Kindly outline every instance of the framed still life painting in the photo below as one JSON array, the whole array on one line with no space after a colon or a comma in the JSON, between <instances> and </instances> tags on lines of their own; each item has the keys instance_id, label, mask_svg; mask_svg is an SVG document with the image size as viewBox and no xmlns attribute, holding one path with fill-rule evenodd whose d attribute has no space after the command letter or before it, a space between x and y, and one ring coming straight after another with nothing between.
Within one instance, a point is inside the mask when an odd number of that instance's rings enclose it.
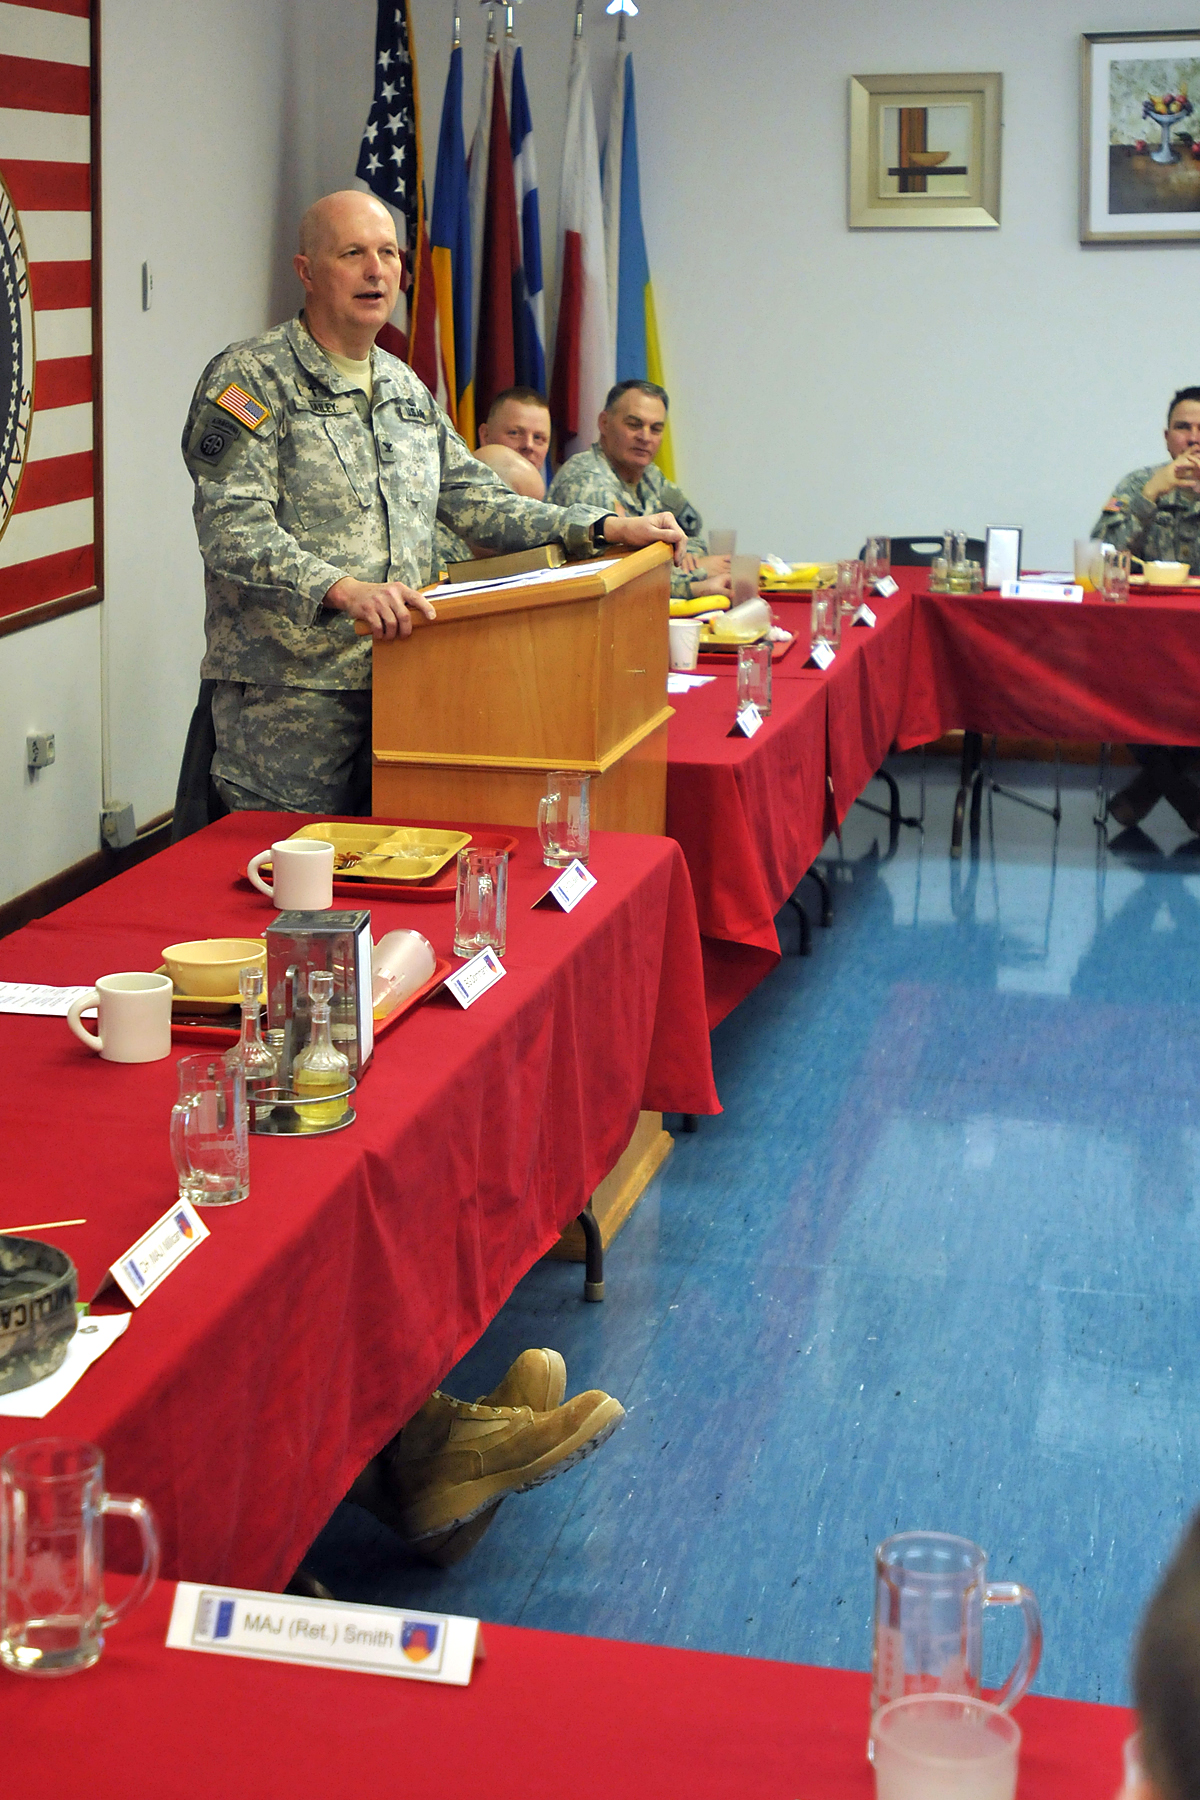
<instances>
[{"instance_id":1,"label":"framed still life painting","mask_svg":"<svg viewBox=\"0 0 1200 1800\"><path fill-rule=\"evenodd\" d=\"M1200 31L1177 31L1085 34L1082 40L1081 242L1088 243L1200 241Z\"/></svg>"}]
</instances>

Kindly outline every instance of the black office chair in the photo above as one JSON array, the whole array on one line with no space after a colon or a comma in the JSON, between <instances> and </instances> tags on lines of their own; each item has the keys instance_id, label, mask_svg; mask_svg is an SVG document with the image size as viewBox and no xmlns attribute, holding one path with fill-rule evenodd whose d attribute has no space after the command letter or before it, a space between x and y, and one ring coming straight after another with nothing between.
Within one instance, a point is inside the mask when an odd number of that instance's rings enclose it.
<instances>
[{"instance_id":1,"label":"black office chair","mask_svg":"<svg viewBox=\"0 0 1200 1800\"><path fill-rule=\"evenodd\" d=\"M912 537L891 537L891 562L901 567L930 567L935 558L943 553L944 543L943 534ZM967 538L966 553L969 560L984 562L986 551L985 541ZM860 556L866 551L864 546Z\"/></svg>"}]
</instances>

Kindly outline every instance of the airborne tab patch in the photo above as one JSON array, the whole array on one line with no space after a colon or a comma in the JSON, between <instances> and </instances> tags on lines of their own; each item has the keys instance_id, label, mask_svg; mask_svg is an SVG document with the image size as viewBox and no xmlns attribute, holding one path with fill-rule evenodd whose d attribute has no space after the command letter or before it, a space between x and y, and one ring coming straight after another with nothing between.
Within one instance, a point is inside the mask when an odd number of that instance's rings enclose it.
<instances>
[{"instance_id":1,"label":"airborne tab patch","mask_svg":"<svg viewBox=\"0 0 1200 1800\"><path fill-rule=\"evenodd\" d=\"M252 431L256 430L269 415L269 410L239 386L231 383L213 402L232 415Z\"/></svg>"}]
</instances>

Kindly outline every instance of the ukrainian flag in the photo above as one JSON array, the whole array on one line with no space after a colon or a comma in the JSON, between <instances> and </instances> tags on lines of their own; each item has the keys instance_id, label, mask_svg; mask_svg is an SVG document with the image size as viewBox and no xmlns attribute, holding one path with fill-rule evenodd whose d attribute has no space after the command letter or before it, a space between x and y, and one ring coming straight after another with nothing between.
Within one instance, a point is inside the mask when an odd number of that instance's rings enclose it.
<instances>
[{"instance_id":1,"label":"ukrainian flag","mask_svg":"<svg viewBox=\"0 0 1200 1800\"><path fill-rule=\"evenodd\" d=\"M610 310L615 342L615 380L648 379L665 387L653 294L641 215L634 72L628 44L619 43L607 143L605 147L603 185ZM666 478L675 479L669 423L656 462Z\"/></svg>"},{"instance_id":2,"label":"ukrainian flag","mask_svg":"<svg viewBox=\"0 0 1200 1800\"><path fill-rule=\"evenodd\" d=\"M462 48L457 45L452 49L441 118L430 236L441 345L448 392L448 409L458 431L471 448L475 442L475 414L472 345L472 279L471 234L467 169L462 124L463 85Z\"/></svg>"}]
</instances>

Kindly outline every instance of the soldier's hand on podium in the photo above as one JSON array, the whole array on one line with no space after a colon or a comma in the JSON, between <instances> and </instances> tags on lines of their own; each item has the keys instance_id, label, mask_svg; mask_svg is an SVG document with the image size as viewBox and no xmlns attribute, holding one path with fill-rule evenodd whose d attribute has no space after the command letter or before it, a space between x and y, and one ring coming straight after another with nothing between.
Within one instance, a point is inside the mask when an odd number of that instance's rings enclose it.
<instances>
[{"instance_id":1,"label":"soldier's hand on podium","mask_svg":"<svg viewBox=\"0 0 1200 1800\"><path fill-rule=\"evenodd\" d=\"M408 637L414 628L410 608L432 622L436 617L435 607L427 596L400 582L381 584L364 582L348 576L342 578L326 592L323 604L333 610L338 611L367 626L374 638L390 639Z\"/></svg>"},{"instance_id":2,"label":"soldier's hand on podium","mask_svg":"<svg viewBox=\"0 0 1200 1800\"><path fill-rule=\"evenodd\" d=\"M687 541L686 535L670 512L663 512L650 515L631 517L607 516L604 522L604 540L611 544L639 548L654 542L667 542L674 545L674 560L678 563L685 552Z\"/></svg>"}]
</instances>

